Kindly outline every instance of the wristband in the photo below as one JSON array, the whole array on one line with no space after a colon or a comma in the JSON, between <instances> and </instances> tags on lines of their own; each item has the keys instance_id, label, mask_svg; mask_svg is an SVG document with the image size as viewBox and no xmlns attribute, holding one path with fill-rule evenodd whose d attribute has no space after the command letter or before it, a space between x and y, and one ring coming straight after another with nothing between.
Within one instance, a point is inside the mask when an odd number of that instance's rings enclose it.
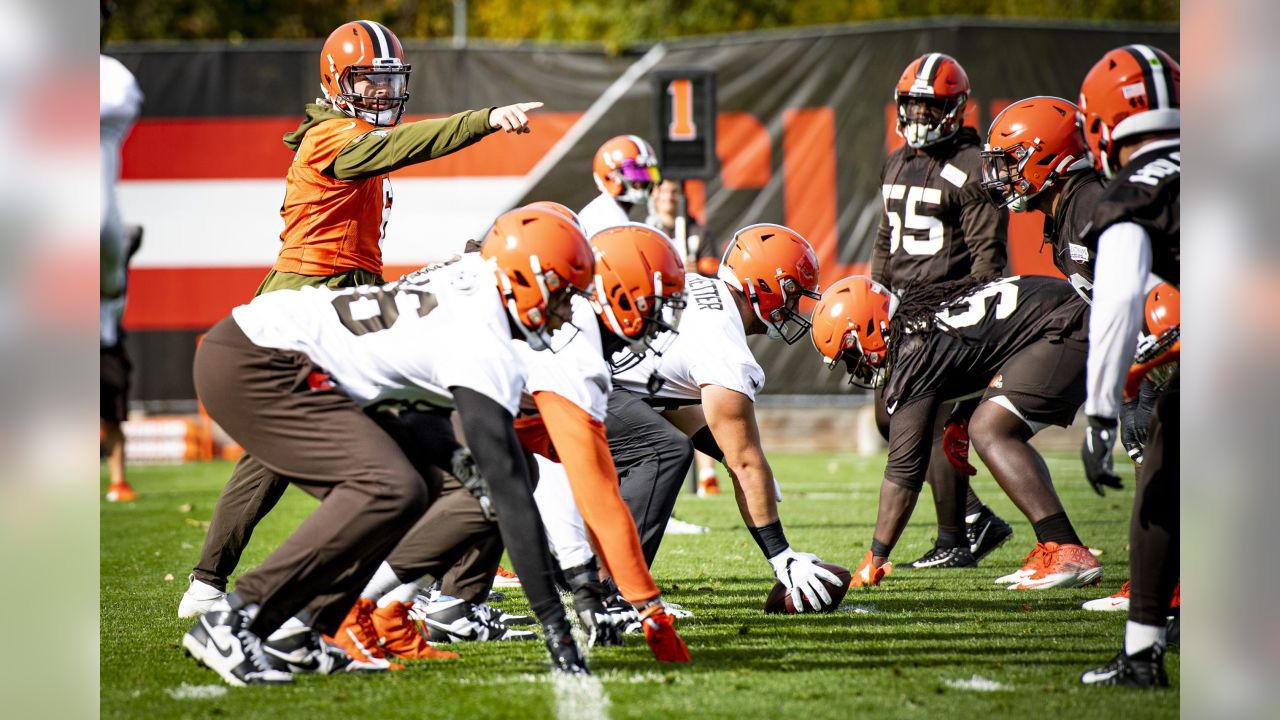
<instances>
[{"instance_id":1,"label":"wristband","mask_svg":"<svg viewBox=\"0 0 1280 720\"><path fill-rule=\"evenodd\" d=\"M786 539L780 519L765 526L759 527L746 527L767 559L771 559L789 548L789 544Z\"/></svg>"}]
</instances>

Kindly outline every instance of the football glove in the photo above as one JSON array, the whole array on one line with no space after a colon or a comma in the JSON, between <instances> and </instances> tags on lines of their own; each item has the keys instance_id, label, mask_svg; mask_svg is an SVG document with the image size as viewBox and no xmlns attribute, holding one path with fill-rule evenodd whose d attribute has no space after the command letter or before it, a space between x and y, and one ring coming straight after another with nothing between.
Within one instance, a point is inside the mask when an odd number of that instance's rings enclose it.
<instances>
[{"instance_id":1,"label":"football glove","mask_svg":"<svg viewBox=\"0 0 1280 720\"><path fill-rule=\"evenodd\" d=\"M967 430L967 420L962 418L950 418L944 425L942 445L945 455L957 472L971 477L977 474L976 468L970 464L969 459L970 440Z\"/></svg>"},{"instance_id":2,"label":"football glove","mask_svg":"<svg viewBox=\"0 0 1280 720\"><path fill-rule=\"evenodd\" d=\"M776 578L789 592L797 613L831 604L831 597L823 582L824 580L834 585L839 585L840 581L834 574L818 565L820 559L812 553L798 553L789 548L769 559ZM802 602L802 596L807 602Z\"/></svg>"},{"instance_id":3,"label":"football glove","mask_svg":"<svg viewBox=\"0 0 1280 720\"><path fill-rule=\"evenodd\" d=\"M1097 495L1101 497L1105 494L1104 488L1122 489L1123 485L1119 476L1115 473L1112 454L1118 435L1117 421L1112 418L1089 416L1087 428L1081 454L1088 482Z\"/></svg>"},{"instance_id":4,"label":"football glove","mask_svg":"<svg viewBox=\"0 0 1280 720\"><path fill-rule=\"evenodd\" d=\"M451 458L452 473L459 481L477 500L480 505L485 519L491 522L497 518L492 505L488 483L481 475L469 449L465 447L459 447L453 454Z\"/></svg>"},{"instance_id":5,"label":"football glove","mask_svg":"<svg viewBox=\"0 0 1280 720\"><path fill-rule=\"evenodd\" d=\"M1158 394L1154 384L1144 379L1141 383L1137 397L1131 400L1126 399L1121 408L1121 434L1120 439L1131 459L1138 465L1142 464L1144 446L1147 440L1148 428Z\"/></svg>"}]
</instances>

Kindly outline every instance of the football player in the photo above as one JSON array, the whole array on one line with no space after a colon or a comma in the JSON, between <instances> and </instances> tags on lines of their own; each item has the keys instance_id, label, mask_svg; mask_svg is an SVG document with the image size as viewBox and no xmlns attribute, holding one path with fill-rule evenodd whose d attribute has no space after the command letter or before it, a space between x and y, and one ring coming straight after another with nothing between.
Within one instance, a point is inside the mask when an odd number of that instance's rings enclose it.
<instances>
[{"instance_id":1,"label":"football player","mask_svg":"<svg viewBox=\"0 0 1280 720\"><path fill-rule=\"evenodd\" d=\"M1118 482L1112 464L1122 394L1141 322L1145 283L1150 273L1177 287L1180 275L1180 67L1166 52L1150 46L1137 44L1111 50L1090 69L1082 84L1079 103L1086 139L1097 167L1111 178L1084 237L1096 243L1097 254L1088 364L1088 399L1086 404L1089 426L1081 453L1090 482ZM1083 673L1084 684L1162 687L1169 685L1163 659L1167 637L1165 619L1179 575L1179 375L1175 370L1155 401L1143 453L1130 529L1131 560L1130 603L1122 650L1107 665Z\"/></svg>"},{"instance_id":2,"label":"football player","mask_svg":"<svg viewBox=\"0 0 1280 720\"><path fill-rule=\"evenodd\" d=\"M198 349L193 373L198 393L213 419L269 469L322 500L320 506L259 567L241 576L225 602L199 618L182 640L188 652L233 685L290 683L292 674L269 667L261 642L306 607L313 630L332 633L380 562L427 509L430 489L392 439L359 408L390 398L422 400L443 408L456 407L479 470L488 483L502 534L543 630L554 668L568 673L587 673L552 582L550 560L512 420L526 378L515 340L541 349L567 316L572 295L589 291L595 266L590 247L576 227L554 214L521 209L498 217L479 256L471 255L407 282L335 291L314 288L262 295L215 326ZM443 336L466 338L458 344L429 341ZM323 607L307 606L325 596Z\"/></svg>"},{"instance_id":3,"label":"football player","mask_svg":"<svg viewBox=\"0 0 1280 720\"><path fill-rule=\"evenodd\" d=\"M981 285L967 279L909 288L900 296L864 276L843 279L826 290L813 313L812 342L830 368L846 367L854 384L874 387L882 384L890 417L890 447L871 546L853 576L851 587L876 585L893 569L888 557L912 513L933 454L933 429L938 407L951 399L983 394L969 424L973 445L1002 488L1033 525L1038 542L1020 570L995 580L1011 589L1077 587L1100 582L1103 569L1079 538L1053 489L1047 466L1028 440L1048 425L1068 426L1083 400L1089 308L1063 280L1041 277L1013 277Z\"/></svg>"},{"instance_id":4,"label":"football player","mask_svg":"<svg viewBox=\"0 0 1280 720\"><path fill-rule=\"evenodd\" d=\"M342 24L327 38L319 57L319 80L324 97L306 107L306 119L283 140L295 154L285 179L285 197L281 210L284 226L278 258L256 293L310 286L346 287L383 283L381 248L394 199L389 172L456 152L501 129L517 134L529 132L526 113L542 103L529 103L461 112L448 118L402 123L411 68L396 35L378 22L361 20ZM220 599L257 522L274 506L288 484L247 453L242 456L220 496L201 554L179 608L179 617L192 617Z\"/></svg>"},{"instance_id":5,"label":"football player","mask_svg":"<svg viewBox=\"0 0 1280 720\"><path fill-rule=\"evenodd\" d=\"M614 581L634 607L631 616L639 622L658 661L688 662L689 656L645 564L633 521L620 495L603 423L610 384L609 358L619 351L642 357L663 332L675 330L662 316L671 310L677 323L683 303L684 272L669 239L651 228L633 223L597 234L591 241L596 257L595 296L573 300L572 327L552 338L555 353L519 352L528 370L521 416L515 423L525 449L538 454L537 502L591 645L621 644L620 629L605 609L606 593L599 578L596 558L585 538L558 541L557 527L586 525ZM384 563L394 572L376 592L381 592L424 571L439 573L473 540L442 530L429 512ZM474 620L465 620L456 602L449 600L419 608L422 623L433 636L445 641L471 639Z\"/></svg>"},{"instance_id":6,"label":"football player","mask_svg":"<svg viewBox=\"0 0 1280 720\"><path fill-rule=\"evenodd\" d=\"M621 483L621 491L637 524L646 562L652 566L696 447L724 464L733 482L740 515L778 580L788 589L797 608L816 606L831 599L822 582L839 582L813 554L794 550L787 540L777 509L775 478L761 447L753 403L766 378L747 343L747 337L760 334L794 344L808 330L808 321L797 311L802 297L817 297L818 261L809 243L795 231L775 224L754 224L738 231L728 245L716 279L688 273L686 280L687 305L678 335L661 355L651 354L632 367L615 374L606 423L608 439Z\"/></svg>"},{"instance_id":7,"label":"football player","mask_svg":"<svg viewBox=\"0 0 1280 720\"><path fill-rule=\"evenodd\" d=\"M887 158L881 173L884 210L873 251L870 277L891 290L900 291L910 284L929 284L963 278L990 280L1002 276L1006 263L1007 214L987 203L981 184L981 142L974 130L963 125L970 92L969 78L960 64L948 55L931 51L912 61L903 72L893 92L897 109L897 131L906 143ZM935 450L927 476L936 505L938 532L935 547L910 565L919 568L970 567L1012 536L1012 528L982 504L969 487L969 476L976 473L964 458L968 448L967 424L973 404L940 405L934 436ZM882 392L875 393L876 420L882 434L889 439L889 417ZM942 448L953 447L954 464Z\"/></svg>"},{"instance_id":8,"label":"football player","mask_svg":"<svg viewBox=\"0 0 1280 720\"><path fill-rule=\"evenodd\" d=\"M655 151L648 142L635 135L620 135L607 140L595 153L592 170L593 178L601 194L581 209L578 214L584 229L589 237L602 230L631 222L630 213L635 206L647 207L652 188L661 180Z\"/></svg>"},{"instance_id":9,"label":"football player","mask_svg":"<svg viewBox=\"0 0 1280 720\"><path fill-rule=\"evenodd\" d=\"M141 228L127 229L121 218L115 186L119 173L121 147L140 111L143 96L135 78L118 60L100 54L100 155L102 164L101 179L100 256L100 415L103 433L103 446L107 459L109 482L106 499L111 502L129 502L136 499L136 493L125 478L125 439L121 426L127 414L127 403L131 365L124 345L121 321L124 310L128 260L140 244ZM105 5L102 11L104 25L109 14Z\"/></svg>"}]
</instances>

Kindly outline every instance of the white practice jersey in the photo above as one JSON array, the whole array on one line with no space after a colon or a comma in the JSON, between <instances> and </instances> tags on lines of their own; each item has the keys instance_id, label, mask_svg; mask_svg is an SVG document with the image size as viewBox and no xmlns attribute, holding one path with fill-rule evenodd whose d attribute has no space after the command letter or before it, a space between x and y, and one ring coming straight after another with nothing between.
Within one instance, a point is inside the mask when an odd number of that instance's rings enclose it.
<instances>
[{"instance_id":1,"label":"white practice jersey","mask_svg":"<svg viewBox=\"0 0 1280 720\"><path fill-rule=\"evenodd\" d=\"M233 317L249 339L259 346L301 352L329 373L339 388L362 406L389 399L423 400L445 408L454 405L450 387L462 386L484 394L515 415L526 379L526 369L514 346L525 344L513 340L492 270L478 254L468 254L458 261L413 273L401 282L347 289L307 288L267 293L233 310Z\"/></svg>"},{"instance_id":2,"label":"white practice jersey","mask_svg":"<svg viewBox=\"0 0 1280 720\"><path fill-rule=\"evenodd\" d=\"M103 297L100 304L100 341L103 346L114 346L119 340L118 332L120 318L123 313L128 242L118 203L115 186L120 172L120 156L123 143L140 112L143 97L135 76L116 59L100 55L100 290Z\"/></svg>"},{"instance_id":3,"label":"white practice jersey","mask_svg":"<svg viewBox=\"0 0 1280 720\"><path fill-rule=\"evenodd\" d=\"M578 216L587 238L605 229L626 224L631 221L627 213L611 195L602 193L580 210Z\"/></svg>"},{"instance_id":4,"label":"white practice jersey","mask_svg":"<svg viewBox=\"0 0 1280 720\"><path fill-rule=\"evenodd\" d=\"M703 385L715 385L742 393L754 401L756 394L764 387L765 373L750 351L741 318L727 284L718 278L711 278L687 272L685 295L688 304L681 317L677 337L660 357L650 353L638 365L613 377L617 386L646 396L649 379L655 373L664 382L655 396L660 398L699 401Z\"/></svg>"},{"instance_id":5,"label":"white practice jersey","mask_svg":"<svg viewBox=\"0 0 1280 720\"><path fill-rule=\"evenodd\" d=\"M608 395L611 389L611 375L608 363L603 356L601 332L591 302L580 296L573 296L572 301L572 323L576 328L566 326L553 335L550 344L555 350L535 351L524 343L517 343L516 348L527 368L526 395L521 402L524 407L533 408L532 394L541 391L553 392L573 402L597 420L603 422L606 414Z\"/></svg>"}]
</instances>

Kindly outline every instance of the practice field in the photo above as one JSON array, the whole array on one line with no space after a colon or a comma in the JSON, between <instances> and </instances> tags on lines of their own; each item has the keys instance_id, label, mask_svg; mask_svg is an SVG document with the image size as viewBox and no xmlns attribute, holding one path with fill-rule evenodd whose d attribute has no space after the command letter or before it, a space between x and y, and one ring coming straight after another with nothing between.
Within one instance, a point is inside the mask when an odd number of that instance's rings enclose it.
<instances>
[{"instance_id":1,"label":"practice field","mask_svg":"<svg viewBox=\"0 0 1280 720\"><path fill-rule=\"evenodd\" d=\"M404 671L376 676L302 677L290 688L231 688L183 654L178 641L190 622L177 619L176 612L218 491L232 470L229 464L131 468L129 478L141 496L133 505L101 504L101 707L103 717L349 718L354 717L635 719L916 717L1177 717L1178 693L1083 688L1076 679L1083 669L1107 660L1119 647L1125 614L1083 612L1080 602L1115 591L1127 577L1127 528L1132 499L1131 464L1117 456L1128 489L1100 500L1090 491L1074 453L1048 457L1060 493L1084 541L1104 551L1105 580L1100 588L1014 593L990 581L1016 568L1035 540L1030 528L983 469L974 483L993 509L1014 524L1016 535L975 570L897 571L879 589L851 590L840 612L818 616L766 617L760 609L774 578L740 521L732 495L709 499L681 497L676 516L711 528L709 535L668 537L653 570L667 597L698 615L678 622L695 658L692 667L657 666L642 639L591 653L592 680L552 680L541 643L493 643L457 646L461 660L410 664ZM786 497L780 508L792 546L853 569L869 543L883 457L811 454L771 456ZM316 504L309 497L292 490L254 536L244 566L256 565ZM933 512L927 491L894 557L909 562L931 545ZM1167 657L1171 681L1178 686L1179 656L1176 649ZM527 609L515 592L503 607Z\"/></svg>"}]
</instances>

